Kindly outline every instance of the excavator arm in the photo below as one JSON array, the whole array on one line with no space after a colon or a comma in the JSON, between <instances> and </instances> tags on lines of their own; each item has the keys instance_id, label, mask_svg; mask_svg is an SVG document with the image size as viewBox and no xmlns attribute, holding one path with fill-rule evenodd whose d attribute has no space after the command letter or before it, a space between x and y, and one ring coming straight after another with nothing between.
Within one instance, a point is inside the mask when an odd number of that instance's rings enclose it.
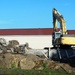
<instances>
[{"instance_id":1,"label":"excavator arm","mask_svg":"<svg viewBox=\"0 0 75 75\"><path fill-rule=\"evenodd\" d=\"M54 8L53 11L53 27L54 25L53 29L54 27L54 32L56 32L58 28L57 27L57 22L61 23L60 24L61 33L62 35L67 34L66 25L65 21L62 15Z\"/></svg>"}]
</instances>

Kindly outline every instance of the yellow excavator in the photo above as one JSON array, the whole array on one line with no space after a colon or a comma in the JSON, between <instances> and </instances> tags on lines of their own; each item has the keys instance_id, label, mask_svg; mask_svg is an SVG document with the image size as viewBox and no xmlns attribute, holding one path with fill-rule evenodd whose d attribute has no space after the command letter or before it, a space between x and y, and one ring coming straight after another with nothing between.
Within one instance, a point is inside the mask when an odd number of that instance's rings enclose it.
<instances>
[{"instance_id":1,"label":"yellow excavator","mask_svg":"<svg viewBox=\"0 0 75 75\"><path fill-rule=\"evenodd\" d=\"M54 8L53 9L53 13L52 11L53 15L53 28L52 41L52 45L57 48L57 47L62 48L70 48L71 46L75 46L75 35L71 35L67 32L65 20L61 14ZM60 28L58 28L58 21L60 25Z\"/></svg>"},{"instance_id":2,"label":"yellow excavator","mask_svg":"<svg viewBox=\"0 0 75 75\"><path fill-rule=\"evenodd\" d=\"M55 58L58 58L58 60L62 60L67 59L75 58L75 35L73 35L69 34L66 28L66 25L65 20L61 14L54 8L53 9L52 13L53 15L53 27L52 40L52 45L53 45L52 49L54 50L54 48L57 52L57 56L55 56ZM60 28L57 26L60 25ZM54 57L53 57L53 58L54 58Z\"/></svg>"}]
</instances>

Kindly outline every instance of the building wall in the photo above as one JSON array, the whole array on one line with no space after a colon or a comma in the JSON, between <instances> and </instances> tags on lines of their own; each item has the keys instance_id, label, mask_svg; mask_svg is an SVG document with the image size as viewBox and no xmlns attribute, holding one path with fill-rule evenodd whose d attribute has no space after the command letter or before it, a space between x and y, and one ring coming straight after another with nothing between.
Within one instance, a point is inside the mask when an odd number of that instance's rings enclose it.
<instances>
[{"instance_id":1,"label":"building wall","mask_svg":"<svg viewBox=\"0 0 75 75\"><path fill-rule=\"evenodd\" d=\"M3 38L7 40L7 41L12 40L18 40L20 44L26 44L24 43L28 42L30 47L34 48L38 48L51 47L52 45L52 36L51 36L53 32L53 28L30 28L28 29L0 29L0 38ZM75 30L68 30L69 34L75 34ZM59 29L58 28L58 30L59 30Z\"/></svg>"},{"instance_id":2,"label":"building wall","mask_svg":"<svg viewBox=\"0 0 75 75\"><path fill-rule=\"evenodd\" d=\"M52 45L52 36L50 35L3 35L5 36L0 36L0 38L2 38L6 39L7 43L9 40L15 40L19 41L20 44L26 44L24 43L28 42L30 47L36 49L41 49L45 47L51 47Z\"/></svg>"}]
</instances>

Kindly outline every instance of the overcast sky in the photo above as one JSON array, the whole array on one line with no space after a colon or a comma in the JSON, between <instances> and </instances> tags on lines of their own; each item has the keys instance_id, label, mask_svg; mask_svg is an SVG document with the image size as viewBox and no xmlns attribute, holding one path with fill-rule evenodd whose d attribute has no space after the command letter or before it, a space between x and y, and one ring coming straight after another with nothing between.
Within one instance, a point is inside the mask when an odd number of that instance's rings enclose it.
<instances>
[{"instance_id":1,"label":"overcast sky","mask_svg":"<svg viewBox=\"0 0 75 75\"><path fill-rule=\"evenodd\" d=\"M13 28L17 29L15 28L19 29L24 28L22 29L27 28L51 28L53 27L52 22L53 22L52 17L53 19L52 14L52 9L55 8L63 15L66 21L67 30L68 29L75 30L75 0L0 0L0 29L15 29Z\"/></svg>"}]
</instances>

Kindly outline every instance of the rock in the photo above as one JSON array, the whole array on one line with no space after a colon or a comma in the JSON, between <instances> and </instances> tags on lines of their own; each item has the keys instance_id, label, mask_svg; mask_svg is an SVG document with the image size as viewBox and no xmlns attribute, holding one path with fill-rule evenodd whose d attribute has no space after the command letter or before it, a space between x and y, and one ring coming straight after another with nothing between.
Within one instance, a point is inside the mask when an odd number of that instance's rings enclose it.
<instances>
[{"instance_id":1,"label":"rock","mask_svg":"<svg viewBox=\"0 0 75 75\"><path fill-rule=\"evenodd\" d=\"M8 45L7 48L9 49L15 46L15 45L19 45L19 42L16 40L10 40Z\"/></svg>"},{"instance_id":2,"label":"rock","mask_svg":"<svg viewBox=\"0 0 75 75\"><path fill-rule=\"evenodd\" d=\"M32 69L35 65L34 61L31 59L27 58L23 58L20 62L20 67L23 69Z\"/></svg>"},{"instance_id":3,"label":"rock","mask_svg":"<svg viewBox=\"0 0 75 75\"><path fill-rule=\"evenodd\" d=\"M37 56L31 54L27 55L23 56L25 55L19 54L15 54L8 53L4 54L0 54L0 68L19 68L28 70L31 69L40 70L45 69L49 69L54 70L52 69L60 71L62 70L66 72L75 72L75 68L71 67L69 64L56 62L51 60L44 59Z\"/></svg>"},{"instance_id":4,"label":"rock","mask_svg":"<svg viewBox=\"0 0 75 75\"><path fill-rule=\"evenodd\" d=\"M41 61L40 60L42 59L37 56L30 54L28 55L26 55L26 57L20 61L20 65L22 69L35 69L38 68L36 69L40 68L40 65Z\"/></svg>"},{"instance_id":5,"label":"rock","mask_svg":"<svg viewBox=\"0 0 75 75\"><path fill-rule=\"evenodd\" d=\"M6 40L4 38L0 38L0 44L4 45L5 47L6 45Z\"/></svg>"},{"instance_id":6,"label":"rock","mask_svg":"<svg viewBox=\"0 0 75 75\"><path fill-rule=\"evenodd\" d=\"M7 67L6 63L4 63L4 62L1 58L0 60L0 68L4 68Z\"/></svg>"},{"instance_id":7,"label":"rock","mask_svg":"<svg viewBox=\"0 0 75 75\"><path fill-rule=\"evenodd\" d=\"M9 44L14 45L19 45L19 42L16 40L11 40L10 39Z\"/></svg>"},{"instance_id":8,"label":"rock","mask_svg":"<svg viewBox=\"0 0 75 75\"><path fill-rule=\"evenodd\" d=\"M73 68L68 64L62 63L61 65L60 63L61 68L66 72L73 72Z\"/></svg>"},{"instance_id":9,"label":"rock","mask_svg":"<svg viewBox=\"0 0 75 75\"><path fill-rule=\"evenodd\" d=\"M3 63L3 67L5 63L7 65L3 68L13 68L11 67L18 68L19 66L19 64L20 60L25 56L23 56L19 54L19 55L8 53L5 54L0 56L0 59Z\"/></svg>"},{"instance_id":10,"label":"rock","mask_svg":"<svg viewBox=\"0 0 75 75\"><path fill-rule=\"evenodd\" d=\"M7 50L9 50L16 45L19 45L19 42L16 40L10 40L7 46L6 45Z\"/></svg>"},{"instance_id":11,"label":"rock","mask_svg":"<svg viewBox=\"0 0 75 75\"><path fill-rule=\"evenodd\" d=\"M26 55L26 56L19 54L15 54L7 53L2 56L0 56L1 63L3 66L6 65L4 68L19 68L19 67L23 69L33 69L35 67L37 60L39 63L39 59L41 59L37 56L33 55Z\"/></svg>"}]
</instances>

